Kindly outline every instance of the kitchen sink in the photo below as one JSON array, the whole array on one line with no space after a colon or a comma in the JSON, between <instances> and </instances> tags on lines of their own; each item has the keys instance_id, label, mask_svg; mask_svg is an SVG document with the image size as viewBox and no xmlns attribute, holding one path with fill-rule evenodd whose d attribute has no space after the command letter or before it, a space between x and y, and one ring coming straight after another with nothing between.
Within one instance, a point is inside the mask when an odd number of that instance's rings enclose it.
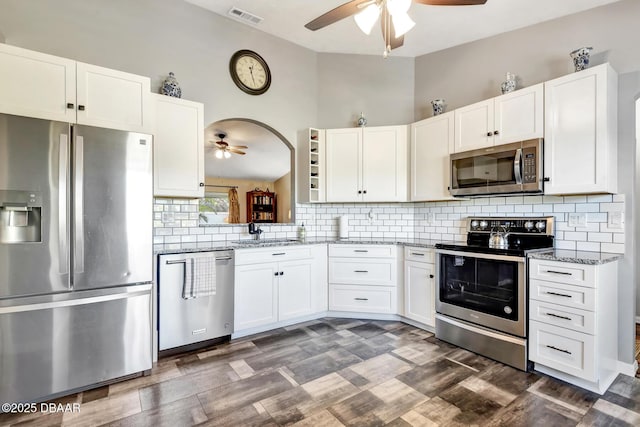
<instances>
[{"instance_id":1,"label":"kitchen sink","mask_svg":"<svg viewBox=\"0 0 640 427\"><path fill-rule=\"evenodd\" d=\"M261 240L248 239L231 242L237 244L259 245L262 244L269 244L290 243L297 242L300 240L293 238L275 238L271 239L259 239Z\"/></svg>"}]
</instances>

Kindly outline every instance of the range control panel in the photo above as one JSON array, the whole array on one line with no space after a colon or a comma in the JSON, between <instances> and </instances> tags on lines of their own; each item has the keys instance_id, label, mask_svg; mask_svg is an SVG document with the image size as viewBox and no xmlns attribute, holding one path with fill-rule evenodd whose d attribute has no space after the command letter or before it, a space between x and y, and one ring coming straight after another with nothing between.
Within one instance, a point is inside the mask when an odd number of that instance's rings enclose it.
<instances>
[{"instance_id":1,"label":"range control panel","mask_svg":"<svg viewBox=\"0 0 640 427\"><path fill-rule=\"evenodd\" d=\"M526 234L530 234L553 235L553 217L527 217L523 218L501 217L469 217L467 220L467 232L480 233L484 232L489 233L493 231L503 231L505 228L509 233Z\"/></svg>"}]
</instances>

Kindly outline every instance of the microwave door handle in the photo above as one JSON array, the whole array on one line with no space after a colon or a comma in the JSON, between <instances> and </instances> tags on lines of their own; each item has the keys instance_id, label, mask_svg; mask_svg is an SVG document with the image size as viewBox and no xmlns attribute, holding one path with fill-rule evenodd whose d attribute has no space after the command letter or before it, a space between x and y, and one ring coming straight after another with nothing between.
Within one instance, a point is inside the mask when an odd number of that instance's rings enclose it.
<instances>
[{"instance_id":1,"label":"microwave door handle","mask_svg":"<svg viewBox=\"0 0 640 427\"><path fill-rule=\"evenodd\" d=\"M522 149L520 148L516 150L516 152L514 162L514 172L516 184L522 185L523 184L522 175Z\"/></svg>"}]
</instances>

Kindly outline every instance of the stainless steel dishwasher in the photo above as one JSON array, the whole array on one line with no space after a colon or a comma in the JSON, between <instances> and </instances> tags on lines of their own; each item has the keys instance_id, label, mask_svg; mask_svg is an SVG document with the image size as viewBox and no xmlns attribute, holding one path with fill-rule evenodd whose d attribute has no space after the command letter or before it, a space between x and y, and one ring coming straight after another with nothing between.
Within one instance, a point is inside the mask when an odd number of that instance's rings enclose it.
<instances>
[{"instance_id":1,"label":"stainless steel dishwasher","mask_svg":"<svg viewBox=\"0 0 640 427\"><path fill-rule=\"evenodd\" d=\"M234 255L232 250L220 250L218 251L162 255L158 256L158 305L159 351L163 354L189 350L214 343L230 336L233 331L234 277ZM215 259L215 294L187 299L183 298L187 281L187 271L191 258L209 256Z\"/></svg>"}]
</instances>

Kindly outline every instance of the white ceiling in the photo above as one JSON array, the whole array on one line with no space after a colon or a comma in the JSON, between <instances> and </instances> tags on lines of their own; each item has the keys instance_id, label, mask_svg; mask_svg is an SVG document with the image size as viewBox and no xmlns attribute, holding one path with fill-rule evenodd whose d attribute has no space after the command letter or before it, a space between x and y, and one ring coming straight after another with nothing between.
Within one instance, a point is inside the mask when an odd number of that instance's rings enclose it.
<instances>
[{"instance_id":1,"label":"white ceiling","mask_svg":"<svg viewBox=\"0 0 640 427\"><path fill-rule=\"evenodd\" d=\"M279 137L269 130L256 124L241 120L223 120L210 124L205 130L205 176L210 177L240 179L255 180L273 182L290 172L291 151ZM223 140L230 145L244 145L248 147L244 156L232 153L230 158L216 159L215 154L215 145L211 142L219 140L217 133L223 133L227 135Z\"/></svg>"},{"instance_id":2,"label":"white ceiling","mask_svg":"<svg viewBox=\"0 0 640 427\"><path fill-rule=\"evenodd\" d=\"M404 46L392 51L393 56L415 57L447 48L578 12L620 0L488 0L485 5L448 7L413 4L408 13L417 24L405 37ZM233 20L249 25L227 14L233 6L265 19L259 24L250 26L318 52L381 55L384 47L378 24L368 37L360 31L351 17L314 32L305 28L303 25L348 0L185 0Z\"/></svg>"}]
</instances>

